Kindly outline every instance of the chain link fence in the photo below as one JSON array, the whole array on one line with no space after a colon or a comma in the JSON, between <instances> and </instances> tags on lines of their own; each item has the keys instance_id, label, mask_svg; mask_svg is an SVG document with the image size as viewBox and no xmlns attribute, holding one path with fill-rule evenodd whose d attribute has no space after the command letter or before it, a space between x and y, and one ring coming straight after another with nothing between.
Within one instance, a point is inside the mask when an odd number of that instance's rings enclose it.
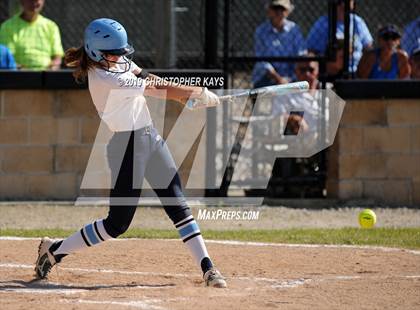
<instances>
[{"instance_id":1,"label":"chain link fence","mask_svg":"<svg viewBox=\"0 0 420 310\"><path fill-rule=\"evenodd\" d=\"M380 27L390 23L394 24L402 28L420 15L418 8L420 5L420 1L404 0L365 0L361 1L354 1L355 5L354 9L355 13L364 19L373 36L376 34L376 30ZM249 1L237 0L231 0L231 17L230 21L231 37L231 51L253 56L253 34L258 25L266 20L266 11L265 6L270 1L262 0L253 0ZM328 0L293 0L294 11L290 14L289 19L297 23L300 27L305 37L307 36L312 26L319 17L327 14Z\"/></svg>"},{"instance_id":2,"label":"chain link fence","mask_svg":"<svg viewBox=\"0 0 420 310\"><path fill-rule=\"evenodd\" d=\"M376 32L380 27L390 23L396 25L402 29L410 22L420 16L419 8L420 6L420 1L416 0L397 0L399 1L391 0L365 0L361 1L357 1L355 5L355 10L359 16L363 17L373 35L377 33Z\"/></svg>"},{"instance_id":3,"label":"chain link fence","mask_svg":"<svg viewBox=\"0 0 420 310\"><path fill-rule=\"evenodd\" d=\"M320 56L328 56L337 52L337 59L326 64L325 71L320 70L320 78L325 74L325 79L333 81L337 78L346 77L344 67L345 48L344 33L345 13L340 15L338 5L344 11L344 1L336 0L293 0L294 9L287 18L298 25L306 41L306 48ZM269 20L267 8L270 1L260 0L249 1L231 0L229 13L230 15L228 28L229 44L228 51L230 59L229 65L231 88L249 88L254 86L253 74L257 60L243 58L257 56L258 44L255 33L258 27ZM419 12L415 8L420 5L420 1L403 0L399 1L387 0L366 0L360 1L352 1L354 15L350 16L349 59L349 72L354 74L364 49L377 46L378 41L377 34L379 28L389 24L394 24L402 30L406 25L419 16ZM266 49L258 53L268 56L292 58L298 56L298 53L288 50L287 46L281 46L281 42L271 42L272 37L260 35ZM327 47L329 27L327 20L332 18L331 14L335 14L334 18L337 18L337 24L335 50ZM281 67L280 62L272 62L276 70ZM280 47L273 52L272 44L276 44ZM329 4L332 8L332 13L328 16ZM285 45L293 43L292 41L285 40ZM280 61L284 62L293 62L292 59ZM297 78L293 75L288 77L292 79ZM235 58L242 58L236 61L231 61ZM279 50L284 48L284 52Z\"/></svg>"},{"instance_id":4,"label":"chain link fence","mask_svg":"<svg viewBox=\"0 0 420 310\"><path fill-rule=\"evenodd\" d=\"M7 18L9 14L9 2L7 1L0 1L0 22L4 21Z\"/></svg>"},{"instance_id":5,"label":"chain link fence","mask_svg":"<svg viewBox=\"0 0 420 310\"><path fill-rule=\"evenodd\" d=\"M56 0L48 0L44 10L44 14L57 22L61 29L64 48L81 44L84 28L93 18L106 17L118 20L124 25L129 35L129 39L136 49L135 60L145 67L201 67L200 58L202 58L203 51L201 41L202 32L201 17L202 11L200 7L202 1L189 1L183 0L173 1L169 7L160 1L148 0L110 0L105 2L96 0L85 1L79 0L70 1ZM160 63L157 59L159 53L165 53L164 48L159 41L165 23L169 23L167 29L175 28L175 45L170 51L170 46L166 47L168 53L176 53L176 60L181 63ZM173 10L171 21L165 21L162 17L162 10Z\"/></svg>"},{"instance_id":6,"label":"chain link fence","mask_svg":"<svg viewBox=\"0 0 420 310\"><path fill-rule=\"evenodd\" d=\"M307 48L315 52L321 57L329 57L336 52L337 61L325 62L320 69L320 78L327 79L331 69L333 77L345 76L344 47L349 46L349 70L354 72L358 67L353 58L361 57L363 48L376 45L376 32L379 27L390 23L395 24L401 28L417 17L413 9L413 1L403 0L399 3L395 1L387 0L355 1L354 6L354 13L359 15L367 25L365 33L356 28L363 23L360 18L350 17L350 38L346 46L345 41L345 4L339 1L317 0L294 0L294 9L287 18L298 25L302 34L306 40ZM256 87L254 74L259 61L258 56L270 57L270 56L287 58L280 61L274 60L269 62L276 70L286 63L295 64L295 59L299 53L289 49L285 45L294 43L293 39L281 37L285 42L276 42L276 36L269 33L277 31L268 28L266 32L256 36L256 31L264 22L268 24L268 14L267 5L268 1L249 1L231 0L228 12L229 16L227 28L228 46L225 52L230 83L229 88L249 88ZM280 197L323 197L325 193L326 155L322 152L311 158L278 159L271 168L272 174L265 195ZM330 45L330 37L334 18L338 20L337 25L335 44ZM367 38L359 48L359 56L353 46L355 41L359 40L364 34ZM225 122L229 121L235 113L230 106L225 109ZM244 177L251 178L249 169L245 169ZM255 161L251 156L249 166L255 167ZM265 83L274 84L277 82L272 80ZM267 49L261 52L260 45ZM293 80L298 76L287 76ZM278 52L282 47L286 52ZM256 173L260 173L259 168L258 164ZM228 134L232 128L226 128ZM279 48L274 49L272 44ZM338 71L337 66L342 66ZM312 46L321 47L316 49Z\"/></svg>"},{"instance_id":7,"label":"chain link fence","mask_svg":"<svg viewBox=\"0 0 420 310\"><path fill-rule=\"evenodd\" d=\"M236 0L231 0L230 9L230 51L237 56L254 56L254 33L257 27L262 23L267 20L266 6L269 1L263 0L246 1ZM328 0L296 0L293 2L294 9L289 16L288 19L295 22L300 28L304 36L306 36L314 22L322 15L327 15Z\"/></svg>"},{"instance_id":8,"label":"chain link fence","mask_svg":"<svg viewBox=\"0 0 420 310\"><path fill-rule=\"evenodd\" d=\"M100 17L107 17L119 20L126 27L133 45L136 49L135 60L146 67L204 68L205 44L205 0L109 0L105 2L97 0L84 1L80 0L67 1L63 0L46 0L42 14L56 22L60 28L64 48L80 45L83 37L83 29L92 19ZM266 20L266 10L267 0L230 0L229 37L229 51L231 55L240 56L255 56L254 49L254 33L257 27ZM417 17L419 1L405 0L364 0L355 2L355 12L364 19L372 35L376 40L376 32L379 27L392 22L401 28ZM299 26L304 37L308 36L311 28L319 17L327 14L328 0L293 0L294 9L289 18ZM217 37L218 47L218 57L217 66L222 67L224 34L224 7L226 0L218 0L218 18L213 27L210 31ZM0 23L17 11L19 0L0 0ZM253 63L244 62L240 71L249 76L252 71ZM161 62L162 54L173 60ZM245 80L242 86L250 85L251 80ZM162 40L166 30L169 41Z\"/></svg>"},{"instance_id":9,"label":"chain link fence","mask_svg":"<svg viewBox=\"0 0 420 310\"><path fill-rule=\"evenodd\" d=\"M106 17L118 20L124 25L129 35L129 39L136 49L134 57L142 66L157 68L161 67L196 68L202 68L204 55L204 0L110 0L106 1L92 0L87 1L79 0L66 1L62 0L46 0L42 14L56 22L60 29L64 49L82 44L84 28L95 18ZM18 1L0 0L0 23L19 11ZM174 41L173 46L165 46L161 38L166 35ZM170 54L175 54L174 62L162 61L162 54L169 57ZM166 30L168 34L161 34ZM170 16L169 20L164 17Z\"/></svg>"},{"instance_id":10,"label":"chain link fence","mask_svg":"<svg viewBox=\"0 0 420 310\"><path fill-rule=\"evenodd\" d=\"M228 30L229 42L228 53L230 58L240 58L242 59L229 62L229 68L231 88L250 88L255 86L256 60L251 59L247 60L243 58L260 57L258 56L291 58L301 56L306 48L306 44L305 40L312 26L320 16L328 16L328 0L299 0L291 1L294 7L287 18L290 21L296 24L296 31L292 31L294 35L286 36L279 36L284 42L275 39L276 35L271 33L276 31L266 28L257 35L256 34L257 29L265 24L270 25L269 22L268 14L277 14L273 11L269 13L269 5L270 1L264 0L245 1L235 0L231 0L229 8L229 21ZM287 59L281 62L270 62L276 70L283 68L288 61ZM302 36L302 42L297 42L296 37L297 32ZM294 74L289 74L288 78L293 79L295 78ZM293 68L293 63L290 62L289 68ZM293 69L284 69L290 73ZM328 27L324 32L328 34ZM290 48L293 44L295 48Z\"/></svg>"}]
</instances>

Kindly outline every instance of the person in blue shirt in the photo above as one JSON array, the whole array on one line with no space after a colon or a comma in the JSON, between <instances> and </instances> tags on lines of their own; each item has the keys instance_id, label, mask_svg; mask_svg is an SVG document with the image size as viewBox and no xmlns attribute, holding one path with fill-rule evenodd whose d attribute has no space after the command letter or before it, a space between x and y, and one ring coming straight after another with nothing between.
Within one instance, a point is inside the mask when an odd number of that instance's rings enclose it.
<instances>
[{"instance_id":1,"label":"person in blue shirt","mask_svg":"<svg viewBox=\"0 0 420 310\"><path fill-rule=\"evenodd\" d=\"M16 68L16 64L13 56L9 49L5 46L0 44L0 69L10 69L15 70Z\"/></svg>"},{"instance_id":2,"label":"person in blue shirt","mask_svg":"<svg viewBox=\"0 0 420 310\"><path fill-rule=\"evenodd\" d=\"M410 58L410 63L412 72L411 73L411 79L420 79L420 16L418 18L409 23L405 28L401 41L401 46L408 54Z\"/></svg>"},{"instance_id":3,"label":"person in blue shirt","mask_svg":"<svg viewBox=\"0 0 420 310\"><path fill-rule=\"evenodd\" d=\"M420 45L420 17L419 17L413 21L406 26L401 40L401 45L404 50L411 56L413 55L414 50L418 49Z\"/></svg>"},{"instance_id":4,"label":"person in blue shirt","mask_svg":"<svg viewBox=\"0 0 420 310\"><path fill-rule=\"evenodd\" d=\"M255 56L260 57L298 56L306 53L306 47L305 40L299 26L295 23L287 19L294 7L289 0L271 0L267 5L267 14L268 20L257 27L254 36L254 40ZM287 83L294 78L294 64L289 62L257 62L252 73L252 79L254 87L261 87L271 85Z\"/></svg>"},{"instance_id":5,"label":"person in blue shirt","mask_svg":"<svg viewBox=\"0 0 420 310\"><path fill-rule=\"evenodd\" d=\"M399 29L394 25L388 25L379 29L378 34L378 38L379 48L365 52L359 64L358 72L358 77L362 78L377 79L405 79L409 78L411 71L407 53L399 48L401 35Z\"/></svg>"},{"instance_id":6,"label":"person in blue shirt","mask_svg":"<svg viewBox=\"0 0 420 310\"><path fill-rule=\"evenodd\" d=\"M349 71L353 73L356 72L358 64L362 56L364 50L371 48L373 41L372 36L364 20L359 16L351 12L350 17L350 36L352 43L349 66ZM328 43L328 16L321 16L313 25L307 37L307 44L308 50L317 54L321 54L325 53ZM344 38L344 23L345 7L344 0L339 0L337 7L337 21L336 36L339 38ZM349 2L351 10L355 9L353 0Z\"/></svg>"},{"instance_id":7,"label":"person in blue shirt","mask_svg":"<svg viewBox=\"0 0 420 310\"><path fill-rule=\"evenodd\" d=\"M410 58L411 72L411 79L413 79L420 80L420 43L419 46L413 50L413 52Z\"/></svg>"}]
</instances>

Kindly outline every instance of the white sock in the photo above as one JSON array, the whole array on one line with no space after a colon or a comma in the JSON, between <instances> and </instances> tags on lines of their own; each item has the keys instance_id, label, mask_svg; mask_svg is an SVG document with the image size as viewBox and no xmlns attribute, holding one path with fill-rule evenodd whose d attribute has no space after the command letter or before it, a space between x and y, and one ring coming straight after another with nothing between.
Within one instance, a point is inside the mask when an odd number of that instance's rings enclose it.
<instances>
[{"instance_id":1,"label":"white sock","mask_svg":"<svg viewBox=\"0 0 420 310\"><path fill-rule=\"evenodd\" d=\"M198 225L194 219L192 215L191 215L174 225L177 229L183 242L186 244L193 256L197 264L201 267L201 263L202 259L209 256L203 239L200 232Z\"/></svg>"},{"instance_id":2,"label":"white sock","mask_svg":"<svg viewBox=\"0 0 420 310\"><path fill-rule=\"evenodd\" d=\"M112 238L106 231L103 224L103 220L99 220L87 225L80 230L75 233L62 241L61 245L53 252L53 255L64 254L69 254L90 246L98 244Z\"/></svg>"}]
</instances>

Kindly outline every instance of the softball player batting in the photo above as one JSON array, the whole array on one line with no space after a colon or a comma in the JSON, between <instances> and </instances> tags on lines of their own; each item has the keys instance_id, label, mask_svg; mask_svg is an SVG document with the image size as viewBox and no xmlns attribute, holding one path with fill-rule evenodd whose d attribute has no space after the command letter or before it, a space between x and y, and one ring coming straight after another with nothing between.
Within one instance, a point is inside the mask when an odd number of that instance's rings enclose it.
<instances>
[{"instance_id":1,"label":"softball player batting","mask_svg":"<svg viewBox=\"0 0 420 310\"><path fill-rule=\"evenodd\" d=\"M158 81L158 77L147 73L126 57L135 51L128 43L126 30L119 22L102 17L91 22L85 30L83 47L71 48L66 52L65 61L68 66L75 68L74 75L77 80L87 77L93 102L101 118L114 133L107 147L107 156L114 186L110 191L110 206L108 216L104 219L94 221L64 240L54 241L48 238L43 238L39 246L35 270L37 279L46 279L51 269L67 255L79 250L99 244L111 238L116 238L127 230L135 213L141 191L140 186L145 176L161 200L165 211L174 224L181 238L202 270L206 286L226 288L226 281L219 271L215 268L209 256L198 226L183 195L180 179L173 159L167 146L154 128L144 95L159 97L163 94L155 88L165 89L166 97L185 103L191 97L200 105L213 106L220 103L218 97L205 88L178 85L148 86L144 83L123 83L128 80L149 79ZM109 99L110 91L126 88L129 84L129 91L119 98ZM167 175L171 177L164 189L157 186ZM121 163L121 146L126 146Z\"/></svg>"}]
</instances>

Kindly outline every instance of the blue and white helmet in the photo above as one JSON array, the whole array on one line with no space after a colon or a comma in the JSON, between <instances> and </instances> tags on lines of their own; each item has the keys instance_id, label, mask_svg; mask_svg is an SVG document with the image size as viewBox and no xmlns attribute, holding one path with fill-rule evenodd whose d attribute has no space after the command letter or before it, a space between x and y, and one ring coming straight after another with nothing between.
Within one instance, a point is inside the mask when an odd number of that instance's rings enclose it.
<instances>
[{"instance_id":1,"label":"blue and white helmet","mask_svg":"<svg viewBox=\"0 0 420 310\"><path fill-rule=\"evenodd\" d=\"M84 34L84 48L89 58L97 62L104 60L104 53L115 55L124 56L130 55L134 52L134 48L128 44L127 37L127 33L123 26L117 21L107 18L100 18L92 21L87 27Z\"/></svg>"}]
</instances>

